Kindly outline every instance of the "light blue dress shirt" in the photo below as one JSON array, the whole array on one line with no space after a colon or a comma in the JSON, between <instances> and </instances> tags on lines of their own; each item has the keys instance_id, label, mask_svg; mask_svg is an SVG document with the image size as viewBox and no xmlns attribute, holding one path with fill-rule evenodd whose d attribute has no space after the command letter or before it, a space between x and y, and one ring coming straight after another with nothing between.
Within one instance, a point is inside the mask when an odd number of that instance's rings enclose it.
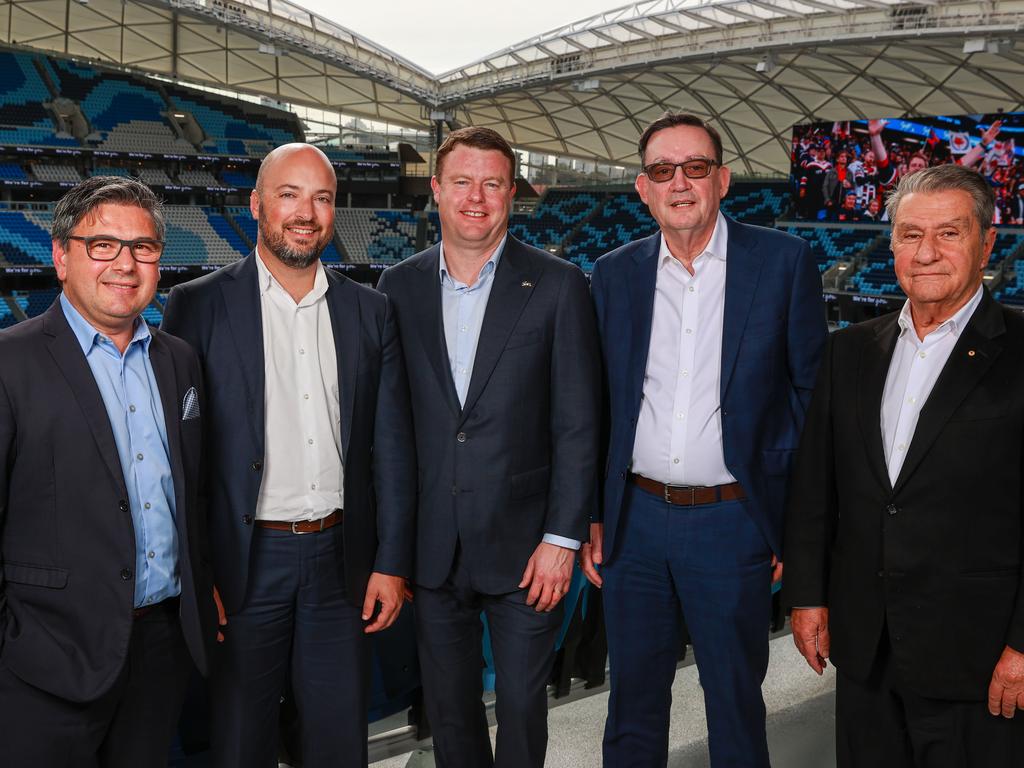
<instances>
[{"instance_id":1,"label":"light blue dress shirt","mask_svg":"<svg viewBox=\"0 0 1024 768\"><path fill-rule=\"evenodd\" d=\"M464 406L473 370L480 333L496 270L508 235L502 239L480 271L477 280L470 286L453 278L447 270L443 241L440 248L439 274L442 290L442 309L445 337L452 377L460 403ZM577 550L581 542L552 534L544 534L543 542Z\"/></svg>"},{"instance_id":2,"label":"light blue dress shirt","mask_svg":"<svg viewBox=\"0 0 1024 768\"><path fill-rule=\"evenodd\" d=\"M134 531L136 557L134 607L150 605L180 594L174 488L170 465L167 432L160 395L150 360L149 349L152 338L148 325L140 318L136 320L134 335L123 356L111 340L94 329L62 293L60 299L64 314L85 355L103 400L113 434L128 493Z\"/></svg>"}]
</instances>

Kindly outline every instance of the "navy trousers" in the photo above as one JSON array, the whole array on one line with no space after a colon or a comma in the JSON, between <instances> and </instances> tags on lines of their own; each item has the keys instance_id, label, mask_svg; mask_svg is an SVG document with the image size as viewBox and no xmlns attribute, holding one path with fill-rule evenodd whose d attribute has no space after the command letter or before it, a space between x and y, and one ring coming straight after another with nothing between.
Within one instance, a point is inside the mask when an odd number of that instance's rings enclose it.
<instances>
[{"instance_id":1,"label":"navy trousers","mask_svg":"<svg viewBox=\"0 0 1024 768\"><path fill-rule=\"evenodd\" d=\"M367 765L367 698L369 659L360 608L349 603L343 576L342 525L318 533L302 534L256 528L247 597L240 612L229 614L221 658L211 682L212 746L216 768L275 768L277 764L279 707L289 673L300 722L303 768L356 768Z\"/></svg>"},{"instance_id":2,"label":"navy trousers","mask_svg":"<svg viewBox=\"0 0 1024 768\"><path fill-rule=\"evenodd\" d=\"M768 638L771 608L771 550L740 500L692 507L675 506L630 484L626 492L615 554L602 571L610 666L610 700L603 747L605 768L663 768L667 763L671 692L681 640L683 616L691 638L704 697L708 726L711 767L765 768L769 763L765 730L765 710L761 689L768 665Z\"/></svg>"},{"instance_id":3,"label":"navy trousers","mask_svg":"<svg viewBox=\"0 0 1024 768\"><path fill-rule=\"evenodd\" d=\"M418 642L426 711L433 733L435 762L439 768L543 768L547 743L547 709L546 688L554 662L554 645L564 612L563 603L550 612L538 612L526 603L527 589L496 596L474 591L469 573L458 558L449 579L438 589L416 588L415 601ZM496 717L498 728L493 758L482 694L483 690L482 611L487 618L495 668Z\"/></svg>"}]
</instances>

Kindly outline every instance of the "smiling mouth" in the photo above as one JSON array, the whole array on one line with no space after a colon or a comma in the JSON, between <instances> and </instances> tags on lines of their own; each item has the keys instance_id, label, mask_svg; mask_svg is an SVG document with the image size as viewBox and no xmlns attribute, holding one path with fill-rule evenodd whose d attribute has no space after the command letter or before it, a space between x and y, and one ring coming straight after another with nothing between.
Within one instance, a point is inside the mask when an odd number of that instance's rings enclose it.
<instances>
[{"instance_id":1,"label":"smiling mouth","mask_svg":"<svg viewBox=\"0 0 1024 768\"><path fill-rule=\"evenodd\" d=\"M488 215L486 213L479 211L468 210L464 210L459 212L460 213L471 218L475 218L480 219L484 218Z\"/></svg>"},{"instance_id":2,"label":"smiling mouth","mask_svg":"<svg viewBox=\"0 0 1024 768\"><path fill-rule=\"evenodd\" d=\"M312 236L319 231L319 228L310 227L288 226L286 230L301 237L307 237Z\"/></svg>"},{"instance_id":3,"label":"smiling mouth","mask_svg":"<svg viewBox=\"0 0 1024 768\"><path fill-rule=\"evenodd\" d=\"M675 201L670 203L670 207L677 208L682 207L686 207L690 206L695 205L695 201Z\"/></svg>"}]
</instances>

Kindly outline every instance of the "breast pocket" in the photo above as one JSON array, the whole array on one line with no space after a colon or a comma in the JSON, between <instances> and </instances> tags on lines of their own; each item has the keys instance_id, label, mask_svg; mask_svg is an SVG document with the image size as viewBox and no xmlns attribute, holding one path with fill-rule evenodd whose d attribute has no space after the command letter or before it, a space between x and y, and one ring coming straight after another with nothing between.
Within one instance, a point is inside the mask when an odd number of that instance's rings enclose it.
<instances>
[{"instance_id":1,"label":"breast pocket","mask_svg":"<svg viewBox=\"0 0 1024 768\"><path fill-rule=\"evenodd\" d=\"M541 329L534 329L518 333L514 333L510 336L506 345L506 350L532 345L538 343L543 339Z\"/></svg>"}]
</instances>

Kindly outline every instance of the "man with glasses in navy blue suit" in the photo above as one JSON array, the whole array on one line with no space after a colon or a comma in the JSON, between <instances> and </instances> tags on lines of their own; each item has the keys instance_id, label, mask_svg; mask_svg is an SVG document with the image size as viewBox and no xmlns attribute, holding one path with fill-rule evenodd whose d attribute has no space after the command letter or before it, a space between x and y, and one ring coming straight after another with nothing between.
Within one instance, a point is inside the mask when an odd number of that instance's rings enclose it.
<instances>
[{"instance_id":1,"label":"man with glasses in navy blue suit","mask_svg":"<svg viewBox=\"0 0 1024 768\"><path fill-rule=\"evenodd\" d=\"M705 696L712 766L768 766L762 683L767 669L771 582L781 577L781 527L790 463L797 444L826 333L819 274L806 242L776 231L745 225L724 216L718 209L731 181L718 131L696 116L668 113L647 127L638 144L643 168L635 186L661 231L611 252L597 261L592 280L607 378L609 439L601 513L581 554L586 575L604 591L611 671L611 690L604 742L605 768L666 765L671 691L685 615Z\"/></svg>"}]
</instances>

